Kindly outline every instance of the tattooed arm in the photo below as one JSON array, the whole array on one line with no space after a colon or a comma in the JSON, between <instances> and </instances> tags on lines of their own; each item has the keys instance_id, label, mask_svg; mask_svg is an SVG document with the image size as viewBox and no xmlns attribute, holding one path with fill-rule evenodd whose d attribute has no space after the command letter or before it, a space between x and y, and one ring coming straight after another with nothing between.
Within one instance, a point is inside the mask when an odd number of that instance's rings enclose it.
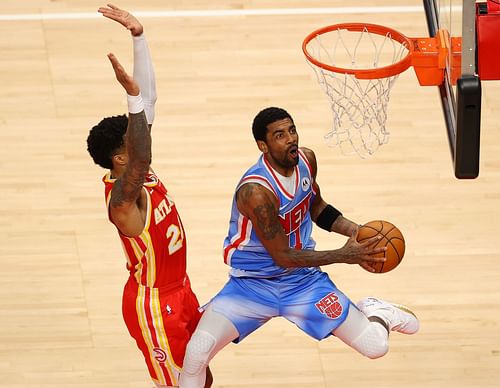
<instances>
[{"instance_id":1,"label":"tattooed arm","mask_svg":"<svg viewBox=\"0 0 500 388\"><path fill-rule=\"evenodd\" d=\"M109 54L108 56L115 72L116 77L127 93L129 102L129 110L128 125L125 140L127 164L123 173L115 182L111 193L110 206L110 212L112 220L123 234L133 237L139 235L144 228L146 213L146 200L143 185L145 177L149 170L151 157L151 137L149 129L141 99L139 87L133 78L129 76L113 54Z\"/></svg>"},{"instance_id":2,"label":"tattooed arm","mask_svg":"<svg viewBox=\"0 0 500 388\"><path fill-rule=\"evenodd\" d=\"M343 247L335 250L322 251L302 250L290 249L288 239L279 221L279 204L274 194L259 184L249 183L242 186L237 193L237 206L241 213L250 219L257 235L277 265L284 267L306 267L319 266L337 263L358 264L369 271L373 270L370 264L384 261L386 259L373 257L377 253L382 252L386 248L373 248L374 243L378 241L378 237L373 238L361 244L356 241L357 230L349 239Z\"/></svg>"}]
</instances>

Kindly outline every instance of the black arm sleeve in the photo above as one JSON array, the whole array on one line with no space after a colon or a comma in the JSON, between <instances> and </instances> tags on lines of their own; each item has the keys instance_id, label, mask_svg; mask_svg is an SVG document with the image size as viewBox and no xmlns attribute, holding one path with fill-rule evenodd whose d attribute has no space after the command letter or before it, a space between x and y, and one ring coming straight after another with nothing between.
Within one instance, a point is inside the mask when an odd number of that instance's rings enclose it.
<instances>
[{"instance_id":1,"label":"black arm sleeve","mask_svg":"<svg viewBox=\"0 0 500 388\"><path fill-rule=\"evenodd\" d=\"M328 204L319 215L317 218L316 223L319 227L325 230L330 231L332 225L338 217L342 215L342 213L338 210L332 206Z\"/></svg>"}]
</instances>

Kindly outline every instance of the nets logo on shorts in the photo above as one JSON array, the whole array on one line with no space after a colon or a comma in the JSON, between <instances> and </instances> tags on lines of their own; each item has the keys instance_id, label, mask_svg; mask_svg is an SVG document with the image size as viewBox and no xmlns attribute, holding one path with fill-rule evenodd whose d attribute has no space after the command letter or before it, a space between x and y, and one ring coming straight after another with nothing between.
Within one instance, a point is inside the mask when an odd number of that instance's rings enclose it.
<instances>
[{"instance_id":1,"label":"nets logo on shorts","mask_svg":"<svg viewBox=\"0 0 500 388\"><path fill-rule=\"evenodd\" d=\"M332 319L336 319L340 317L343 311L343 307L339 302L338 296L333 292L324 297L319 301L315 305L320 312L325 315Z\"/></svg>"}]
</instances>

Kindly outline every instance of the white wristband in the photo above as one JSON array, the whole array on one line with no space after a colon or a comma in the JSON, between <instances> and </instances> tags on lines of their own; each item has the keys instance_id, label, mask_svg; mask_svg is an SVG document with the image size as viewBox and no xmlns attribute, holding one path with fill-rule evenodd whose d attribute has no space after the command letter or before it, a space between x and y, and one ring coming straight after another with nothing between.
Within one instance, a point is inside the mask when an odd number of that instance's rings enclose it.
<instances>
[{"instance_id":1,"label":"white wristband","mask_svg":"<svg viewBox=\"0 0 500 388\"><path fill-rule=\"evenodd\" d=\"M136 96L132 96L127 94L127 98L128 108L129 113L134 114L139 113L144 110L144 105L141 93L140 93Z\"/></svg>"},{"instance_id":2,"label":"white wristband","mask_svg":"<svg viewBox=\"0 0 500 388\"><path fill-rule=\"evenodd\" d=\"M143 32L141 35L136 36L132 36L132 38L134 41L145 40L145 37Z\"/></svg>"}]
</instances>

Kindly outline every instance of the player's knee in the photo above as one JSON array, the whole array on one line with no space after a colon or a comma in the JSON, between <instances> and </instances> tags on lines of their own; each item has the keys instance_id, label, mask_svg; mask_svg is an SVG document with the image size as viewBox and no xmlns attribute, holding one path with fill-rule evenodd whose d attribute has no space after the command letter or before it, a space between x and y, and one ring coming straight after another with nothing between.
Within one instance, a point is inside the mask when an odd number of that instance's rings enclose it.
<instances>
[{"instance_id":1,"label":"player's knee","mask_svg":"<svg viewBox=\"0 0 500 388\"><path fill-rule=\"evenodd\" d=\"M388 352L389 348L388 341L388 337L386 333L381 329L373 325L377 325L377 323L372 323L351 345L352 347L365 356L371 359L375 359L379 358L383 356Z\"/></svg>"},{"instance_id":2,"label":"player's knee","mask_svg":"<svg viewBox=\"0 0 500 388\"><path fill-rule=\"evenodd\" d=\"M184 358L183 373L190 375L195 375L205 373L205 370L210 360L210 356L216 344L216 338L211 334L203 330L199 330L194 333L187 346L186 353Z\"/></svg>"},{"instance_id":3,"label":"player's knee","mask_svg":"<svg viewBox=\"0 0 500 388\"><path fill-rule=\"evenodd\" d=\"M371 359L376 359L382 357L386 354L387 354L389 348L387 343L382 345L377 344L377 345L365 350L364 356L365 356Z\"/></svg>"}]
</instances>

